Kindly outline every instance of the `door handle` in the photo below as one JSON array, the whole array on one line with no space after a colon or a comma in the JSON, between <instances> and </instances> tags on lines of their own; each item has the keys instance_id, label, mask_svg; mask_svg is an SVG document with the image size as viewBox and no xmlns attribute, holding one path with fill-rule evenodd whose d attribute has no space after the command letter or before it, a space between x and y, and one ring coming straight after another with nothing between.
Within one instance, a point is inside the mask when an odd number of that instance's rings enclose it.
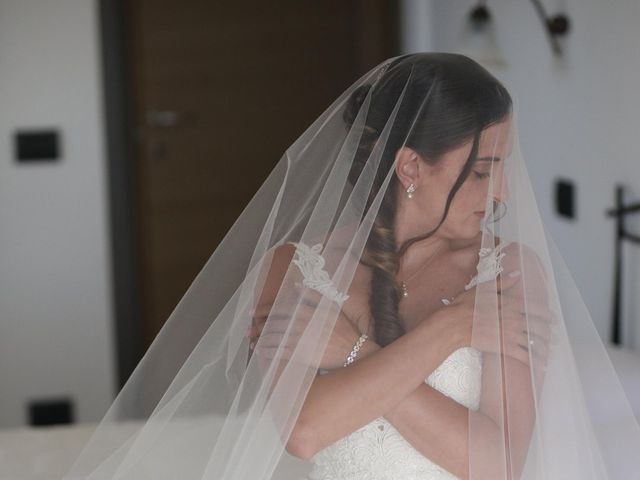
<instances>
[{"instance_id":1,"label":"door handle","mask_svg":"<svg viewBox=\"0 0 640 480\"><path fill-rule=\"evenodd\" d=\"M177 126L183 123L184 115L178 111L170 110L149 110L146 114L146 118L148 126L163 128L169 128Z\"/></svg>"}]
</instances>

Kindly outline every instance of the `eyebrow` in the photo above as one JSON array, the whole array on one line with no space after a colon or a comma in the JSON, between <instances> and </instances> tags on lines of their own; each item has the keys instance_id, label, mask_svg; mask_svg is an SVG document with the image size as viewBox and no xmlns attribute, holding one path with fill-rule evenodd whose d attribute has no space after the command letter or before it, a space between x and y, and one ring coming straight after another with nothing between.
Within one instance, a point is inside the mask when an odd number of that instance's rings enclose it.
<instances>
[{"instance_id":1,"label":"eyebrow","mask_svg":"<svg viewBox=\"0 0 640 480\"><path fill-rule=\"evenodd\" d=\"M501 160L500 157L496 157L490 156L488 157L481 157L477 158L477 161L484 161L497 162Z\"/></svg>"}]
</instances>

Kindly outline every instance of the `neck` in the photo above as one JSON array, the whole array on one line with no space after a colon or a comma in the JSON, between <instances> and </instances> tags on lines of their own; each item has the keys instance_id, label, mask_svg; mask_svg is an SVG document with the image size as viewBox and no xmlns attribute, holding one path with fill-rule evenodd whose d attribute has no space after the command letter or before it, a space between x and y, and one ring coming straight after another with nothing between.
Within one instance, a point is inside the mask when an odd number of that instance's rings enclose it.
<instances>
[{"instance_id":1,"label":"neck","mask_svg":"<svg viewBox=\"0 0 640 480\"><path fill-rule=\"evenodd\" d=\"M437 232L429 237L412 243L407 249L401 260L401 270L410 272L420 265L437 255L444 253L452 248L451 240L440 236ZM410 222L397 217L396 225L394 231L395 240L398 247L408 240L427 233L422 231L416 231L414 225Z\"/></svg>"},{"instance_id":2,"label":"neck","mask_svg":"<svg viewBox=\"0 0 640 480\"><path fill-rule=\"evenodd\" d=\"M421 213L412 211L415 205L402 197L402 190L398 195L398 201L400 206L397 210L394 222L394 235L397 247L400 247L405 241L418 236L424 235L427 231L416 226L415 218L417 218ZM411 251L415 252L419 251L423 254L429 254L430 251L434 252L443 248L448 244L449 240L440 236L438 230L434 234L427 238L414 243L408 248L405 254L408 256ZM431 223L435 226L439 219L433 219Z\"/></svg>"}]
</instances>

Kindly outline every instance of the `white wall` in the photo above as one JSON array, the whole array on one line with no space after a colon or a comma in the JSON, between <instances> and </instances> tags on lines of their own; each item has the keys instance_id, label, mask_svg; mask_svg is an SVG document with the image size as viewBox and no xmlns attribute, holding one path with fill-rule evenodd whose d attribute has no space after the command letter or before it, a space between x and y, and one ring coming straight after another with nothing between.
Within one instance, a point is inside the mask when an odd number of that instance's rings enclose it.
<instances>
[{"instance_id":1,"label":"white wall","mask_svg":"<svg viewBox=\"0 0 640 480\"><path fill-rule=\"evenodd\" d=\"M534 187L543 219L572 272L603 339L608 339L611 305L614 222L604 216L604 211L613 205L615 183L621 182L628 187L631 200L640 201L640 146L638 142L640 127L640 3L635 0L604 2L600 0L554 0L543 2L550 12L563 11L571 18L572 28L564 44L565 52L561 60L554 58L539 19L529 1L495 0L487 2L494 16L498 43L508 63L503 67L488 67L496 76L505 82L515 99L519 122L520 142ZM468 0L404 0L405 11L425 11L421 21L411 14L404 36L405 52L425 50L457 51L460 30L473 3ZM640 349L640 317L639 292L640 247L631 245L625 248L627 274L624 311L626 343ZM557 177L573 179L577 187L577 221L564 221L553 212L552 197L553 180ZM640 218L629 222L633 231L640 235Z\"/></svg>"},{"instance_id":2,"label":"white wall","mask_svg":"<svg viewBox=\"0 0 640 480\"><path fill-rule=\"evenodd\" d=\"M26 400L71 394L76 400L78 421L99 419L113 399L115 384L106 178L101 97L97 7L93 0L0 0L0 427L18 426L26 422ZM16 164L12 157L12 133L15 128L58 127L63 134L63 158L58 164Z\"/></svg>"},{"instance_id":3,"label":"white wall","mask_svg":"<svg viewBox=\"0 0 640 480\"><path fill-rule=\"evenodd\" d=\"M435 34L433 26L434 19L432 17L432 2L427 0L405 0L401 2L400 13L401 30L400 28L402 53L407 53L421 51L429 51L434 49Z\"/></svg>"}]
</instances>

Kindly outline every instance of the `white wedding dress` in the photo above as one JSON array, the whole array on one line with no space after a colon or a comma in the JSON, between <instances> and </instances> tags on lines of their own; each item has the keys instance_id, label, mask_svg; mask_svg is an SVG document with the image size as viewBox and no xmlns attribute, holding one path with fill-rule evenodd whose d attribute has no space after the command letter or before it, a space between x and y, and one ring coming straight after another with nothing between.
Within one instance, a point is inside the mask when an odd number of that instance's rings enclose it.
<instances>
[{"instance_id":1,"label":"white wedding dress","mask_svg":"<svg viewBox=\"0 0 640 480\"><path fill-rule=\"evenodd\" d=\"M453 480L458 478L421 454L383 417L378 418L315 454L311 459L313 470L302 480ZM482 366L482 353L473 347L464 347L456 350L439 365L426 379L426 383L469 409L477 411L480 399ZM295 243L297 257L294 261L304 275L304 285L315 289L341 303L349 296L339 292L330 283L328 273L322 269L325 262L320 252L322 244L310 247L302 243ZM500 262L505 254L501 252L503 244L493 249L480 249L480 260L477 267L478 273L464 288L469 289L480 282L495 278L502 270Z\"/></svg>"},{"instance_id":2,"label":"white wedding dress","mask_svg":"<svg viewBox=\"0 0 640 480\"><path fill-rule=\"evenodd\" d=\"M313 468L305 480L452 480L458 478L424 456L418 451L383 417L378 418L312 456ZM481 352L471 347L464 347L455 351L427 378L426 383L470 409L477 410L479 405L480 384L482 361Z\"/></svg>"}]
</instances>

